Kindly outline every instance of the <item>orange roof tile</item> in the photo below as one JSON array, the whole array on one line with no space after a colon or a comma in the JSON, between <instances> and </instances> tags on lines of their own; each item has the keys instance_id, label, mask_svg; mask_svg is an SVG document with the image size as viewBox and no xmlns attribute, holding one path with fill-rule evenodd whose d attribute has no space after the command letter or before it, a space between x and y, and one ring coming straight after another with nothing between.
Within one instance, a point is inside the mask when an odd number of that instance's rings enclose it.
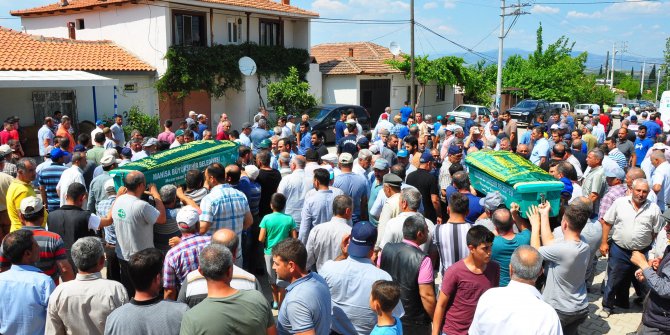
<instances>
[{"instance_id":1,"label":"orange roof tile","mask_svg":"<svg viewBox=\"0 0 670 335\"><path fill-rule=\"evenodd\" d=\"M351 43L332 43L316 45L312 47L310 53L320 65L320 70L323 74L332 75L368 74L373 75L399 73L403 72L386 64L386 60L393 59L393 55L388 48L383 47L374 43L366 42L353 42ZM350 57L350 50L353 50L353 57Z\"/></svg>"},{"instance_id":2,"label":"orange roof tile","mask_svg":"<svg viewBox=\"0 0 670 335\"><path fill-rule=\"evenodd\" d=\"M110 41L84 41L55 38L47 38L40 36L30 35L0 27L0 70L70 70L93 71L155 71L155 68L136 57Z\"/></svg>"},{"instance_id":3,"label":"orange roof tile","mask_svg":"<svg viewBox=\"0 0 670 335\"><path fill-rule=\"evenodd\" d=\"M46 13L50 14L63 11L87 9L92 9L96 7L106 7L112 4L137 3L137 0L69 0L67 6L62 6L58 3L27 9L10 11L11 15L18 16L27 16L33 14L42 14ZM200 0L206 2L220 4L237 7L284 13L310 17L318 17L319 14L296 7L271 0Z\"/></svg>"}]
</instances>

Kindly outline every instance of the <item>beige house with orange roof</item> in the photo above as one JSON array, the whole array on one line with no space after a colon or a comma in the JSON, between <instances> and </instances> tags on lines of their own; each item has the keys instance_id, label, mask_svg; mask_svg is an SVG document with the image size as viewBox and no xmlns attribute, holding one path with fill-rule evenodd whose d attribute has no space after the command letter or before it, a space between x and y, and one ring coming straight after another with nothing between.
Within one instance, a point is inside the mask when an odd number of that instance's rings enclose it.
<instances>
[{"instance_id":1,"label":"beige house with orange roof","mask_svg":"<svg viewBox=\"0 0 670 335\"><path fill-rule=\"evenodd\" d=\"M26 33L66 39L89 41L109 40L124 49L155 69L153 81L146 86L149 90L156 79L165 73L167 66L164 56L170 46L179 45L210 46L214 44L240 44L248 41L263 45L279 45L309 50L310 32L310 20L319 14L290 5L290 0L274 1L270 0L61 0L56 3L40 7L12 11L10 15L19 16ZM259 95L256 91L258 84L256 75L245 78L242 91L228 93L220 99L210 98L206 93L194 92L181 103L159 101L157 93L153 90L152 101L145 112L160 114L162 120L183 118L191 110L207 115L214 128L221 113L226 112L235 125L251 119L256 112L260 101ZM123 87L117 87L118 95L130 95L135 93L124 91ZM267 92L263 89L261 95L265 100ZM104 109L103 113L108 114L110 109ZM314 64L314 72L318 71Z\"/></svg>"},{"instance_id":2,"label":"beige house with orange roof","mask_svg":"<svg viewBox=\"0 0 670 335\"><path fill-rule=\"evenodd\" d=\"M410 100L410 80L406 79L405 73L390 66L385 61L395 58L388 48L369 42L348 42L346 43L329 43L312 46L310 53L315 59L323 76L322 81L322 99L324 104L349 104L360 105L366 108L375 123L382 111L389 105L396 114L405 102ZM421 98L418 102L418 110L426 114L443 115L451 111L454 107L454 95L455 89L451 86L439 86L435 83L431 83L426 86Z\"/></svg>"}]
</instances>

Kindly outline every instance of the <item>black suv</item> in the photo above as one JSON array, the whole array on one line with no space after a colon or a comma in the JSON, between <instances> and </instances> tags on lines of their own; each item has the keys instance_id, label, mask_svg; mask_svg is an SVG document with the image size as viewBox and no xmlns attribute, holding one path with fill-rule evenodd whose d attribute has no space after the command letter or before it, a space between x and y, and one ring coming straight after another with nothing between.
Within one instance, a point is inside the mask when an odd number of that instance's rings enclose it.
<instances>
[{"instance_id":1,"label":"black suv","mask_svg":"<svg viewBox=\"0 0 670 335\"><path fill-rule=\"evenodd\" d=\"M369 113L364 107L356 105L334 104L329 104L316 107L309 112L312 131L319 131L324 134L327 143L335 143L335 135L334 131L335 127L335 123L339 120L341 111L345 111L353 110L356 114L358 123L362 126L364 135L371 131L371 119Z\"/></svg>"},{"instance_id":2,"label":"black suv","mask_svg":"<svg viewBox=\"0 0 670 335\"><path fill-rule=\"evenodd\" d=\"M536 100L526 99L521 101L515 106L508 110L512 118L517 120L528 124L532 124L537 116L538 115L543 115L545 122L550 115L552 109L549 102L545 100Z\"/></svg>"}]
</instances>

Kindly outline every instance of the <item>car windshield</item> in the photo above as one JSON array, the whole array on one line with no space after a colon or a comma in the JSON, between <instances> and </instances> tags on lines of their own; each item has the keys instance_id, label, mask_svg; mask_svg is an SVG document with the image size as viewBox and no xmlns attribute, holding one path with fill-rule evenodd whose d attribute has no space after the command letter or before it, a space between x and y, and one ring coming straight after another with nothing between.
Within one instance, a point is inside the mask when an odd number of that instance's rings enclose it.
<instances>
[{"instance_id":1,"label":"car windshield","mask_svg":"<svg viewBox=\"0 0 670 335\"><path fill-rule=\"evenodd\" d=\"M322 120L328 116L332 110L332 108L320 108L316 107L318 108L313 108L310 112L310 117L314 119L319 121Z\"/></svg>"},{"instance_id":2,"label":"car windshield","mask_svg":"<svg viewBox=\"0 0 670 335\"><path fill-rule=\"evenodd\" d=\"M590 105L586 104L582 104L578 105L574 108L579 109L586 109L590 108Z\"/></svg>"},{"instance_id":3,"label":"car windshield","mask_svg":"<svg viewBox=\"0 0 670 335\"><path fill-rule=\"evenodd\" d=\"M469 113L476 112L476 108L472 106L468 106L460 105L453 111L461 112L465 112Z\"/></svg>"},{"instance_id":4,"label":"car windshield","mask_svg":"<svg viewBox=\"0 0 670 335\"><path fill-rule=\"evenodd\" d=\"M538 102L536 101L535 101L526 100L522 101L515 106L517 108L534 108L537 106Z\"/></svg>"}]
</instances>

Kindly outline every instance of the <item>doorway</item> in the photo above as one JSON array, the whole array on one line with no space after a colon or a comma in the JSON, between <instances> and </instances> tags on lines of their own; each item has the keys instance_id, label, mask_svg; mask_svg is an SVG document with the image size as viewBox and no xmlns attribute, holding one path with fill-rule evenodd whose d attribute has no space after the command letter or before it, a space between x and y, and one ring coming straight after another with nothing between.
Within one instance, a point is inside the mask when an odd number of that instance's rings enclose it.
<instances>
[{"instance_id":1,"label":"doorway","mask_svg":"<svg viewBox=\"0 0 670 335\"><path fill-rule=\"evenodd\" d=\"M360 105L365 108L366 108L370 115L371 119L371 127L375 126L380 116L386 107L390 106L390 99L391 79L372 79L368 80L360 80Z\"/></svg>"}]
</instances>

